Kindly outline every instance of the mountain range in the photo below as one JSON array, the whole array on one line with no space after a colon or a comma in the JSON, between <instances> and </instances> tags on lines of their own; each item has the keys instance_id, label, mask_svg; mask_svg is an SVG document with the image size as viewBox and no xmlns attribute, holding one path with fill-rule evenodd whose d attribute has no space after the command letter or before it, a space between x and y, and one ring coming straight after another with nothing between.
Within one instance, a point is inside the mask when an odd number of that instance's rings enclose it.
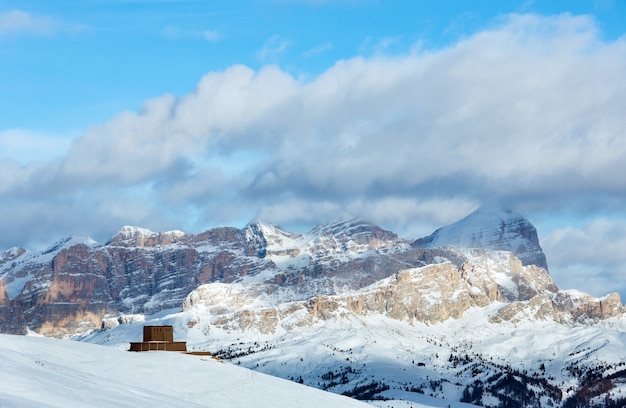
<instances>
[{"instance_id":1,"label":"mountain range","mask_svg":"<svg viewBox=\"0 0 626 408\"><path fill-rule=\"evenodd\" d=\"M175 231L157 233L138 227L124 227L103 246L86 237L69 237L38 253L15 247L0 254L0 332L23 334L32 332L125 348L139 337L143 324L171 324L190 346L253 369L359 399L389 399L419 402L425 396L488 406L605 406L622 403L626 397L626 363L620 349L626 343L624 309L618 293L596 298L574 290L559 290L550 276L534 227L524 216L492 204L482 207L463 219L420 239L408 240L358 218L319 225L306 233L294 233L264 222L252 222L244 228L216 228L194 236Z\"/></svg>"}]
</instances>

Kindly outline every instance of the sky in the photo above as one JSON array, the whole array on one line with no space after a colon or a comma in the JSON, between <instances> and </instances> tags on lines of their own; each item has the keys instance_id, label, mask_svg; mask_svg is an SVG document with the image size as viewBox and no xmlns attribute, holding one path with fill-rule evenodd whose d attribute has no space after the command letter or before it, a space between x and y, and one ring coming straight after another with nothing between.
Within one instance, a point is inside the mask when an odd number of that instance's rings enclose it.
<instances>
[{"instance_id":1,"label":"sky","mask_svg":"<svg viewBox=\"0 0 626 408\"><path fill-rule=\"evenodd\" d=\"M195 234L217 226L242 227L255 218L304 232L316 224L348 216L362 217L407 238L419 238L470 213L481 204L497 202L525 215L537 227L552 275L560 288L581 290L599 296L618 290L626 299L626 147L626 2L614 0L525 1L250 0L215 2L194 0L0 0L0 251L17 245L37 251L70 234L87 235L103 243L124 225L137 225L157 231L176 229Z\"/></svg>"}]
</instances>

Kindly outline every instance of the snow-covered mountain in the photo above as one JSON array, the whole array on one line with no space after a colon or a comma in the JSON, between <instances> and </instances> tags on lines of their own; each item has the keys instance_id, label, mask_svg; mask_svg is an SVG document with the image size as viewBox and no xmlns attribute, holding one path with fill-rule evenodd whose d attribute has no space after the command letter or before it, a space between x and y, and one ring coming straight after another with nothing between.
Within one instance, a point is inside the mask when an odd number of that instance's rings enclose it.
<instances>
[{"instance_id":1,"label":"snow-covered mountain","mask_svg":"<svg viewBox=\"0 0 626 408\"><path fill-rule=\"evenodd\" d=\"M394 273L402 267L423 265L440 250L416 251L404 240L365 221L354 219L319 226L305 234L294 234L267 223L255 222L242 229L226 227L213 229L197 235L187 235L179 231L157 233L138 227L124 227L104 245L98 245L88 238L63 240L44 251L34 253L15 248L0 254L0 333L23 333L30 330L47 335L62 336L100 328L103 317L137 313L145 314L180 306L188 294L202 284L212 282L253 282L294 289L288 292L295 299L302 299L318 294L332 294L361 287Z\"/></svg>"},{"instance_id":2,"label":"snow-covered mountain","mask_svg":"<svg viewBox=\"0 0 626 408\"><path fill-rule=\"evenodd\" d=\"M319 225L306 233L294 233L257 220L243 228L216 228L194 236L177 231L158 233L137 227L125 227L103 246L83 237L64 240L37 254L15 248L0 254L0 332L31 331L126 349L130 341L140 341L143 324L171 324L192 349L212 352L223 359L259 371L363 400L386 399L439 406L464 402L485 406L609 406L623 403L626 396L626 361L621 352L625 342L626 322L621 298L615 293L598 299L576 291L559 289L540 262L544 257L533 226L524 217L499 207L483 207L454 225L442 228L429 237L412 242L357 218Z\"/></svg>"},{"instance_id":3,"label":"snow-covered mountain","mask_svg":"<svg viewBox=\"0 0 626 408\"><path fill-rule=\"evenodd\" d=\"M464 218L450 225L438 229L429 236L416 240L411 244L415 247L428 248L448 246L471 248L478 248L508 251L516 255L524 265L536 265L548 270L546 258L540 246L536 229L525 217L507 208L494 204L488 204L479 208Z\"/></svg>"},{"instance_id":4,"label":"snow-covered mountain","mask_svg":"<svg viewBox=\"0 0 626 408\"><path fill-rule=\"evenodd\" d=\"M143 324L171 324L193 349L211 352L226 360L263 372L360 399L386 398L423 403L426 397L468 402L483 406L605 406L607 398L616 403L626 403L626 359L622 353L626 338L626 322L621 301L617 293L598 299L573 291L559 290L546 271L533 265L525 266L509 252L473 249L450 249L463 263L458 265L441 257L427 266L406 269L359 289L332 295L320 295L304 300L295 300L284 293L289 289L248 282L210 283L199 287L188 295L182 308L155 316L128 316L106 321L105 329L79 338L84 341L124 348L139 338Z\"/></svg>"}]
</instances>

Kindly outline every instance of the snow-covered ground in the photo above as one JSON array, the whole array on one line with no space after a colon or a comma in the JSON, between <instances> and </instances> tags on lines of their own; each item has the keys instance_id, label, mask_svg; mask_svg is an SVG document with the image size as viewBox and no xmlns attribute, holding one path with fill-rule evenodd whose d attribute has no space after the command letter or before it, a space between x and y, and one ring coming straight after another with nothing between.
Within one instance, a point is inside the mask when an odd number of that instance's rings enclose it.
<instances>
[{"instance_id":1,"label":"snow-covered ground","mask_svg":"<svg viewBox=\"0 0 626 408\"><path fill-rule=\"evenodd\" d=\"M127 349L129 341L140 341L143 324L173 325L176 339L187 340L189 349L219 353L233 363L261 372L338 393L353 393L360 387L376 388L375 384L385 384L389 390L376 390L376 395L394 400L369 402L379 407L470 407L459 402L466 387L478 380L487 383L507 366L529 378L546 378L548 384L563 390L563 396L553 401L559 407L581 383L581 378L572 374L576 370L592 369L610 375L620 372L626 365L623 350L626 344L626 321L621 318L607 320L591 326L568 326L549 321L531 321L515 324L508 323L492 324L487 321L498 305L485 308L473 308L460 320L451 319L439 324L409 323L374 314L347 319L333 318L291 331L263 334L256 331L223 330L198 323L191 328L188 323L197 319L192 310L181 312L172 311L146 317L146 321L119 325L109 330L91 333L80 340ZM626 386L619 377L613 381L615 397L626 395Z\"/></svg>"},{"instance_id":2,"label":"snow-covered ground","mask_svg":"<svg viewBox=\"0 0 626 408\"><path fill-rule=\"evenodd\" d=\"M33 338L0 337L0 371L10 379L0 383L0 406L80 406L97 395L103 406L282 406L350 406L357 403L344 398L327 402L328 394L302 387L295 382L360 399L384 398L370 403L378 407L469 407L459 400L490 406L506 405L515 390L517 402L526 406L588 405L611 397L616 404L626 402L626 361L622 352L626 343L626 319L621 306L602 299L587 304L587 318L561 317L562 298L579 308L587 301L583 294L559 292L547 273L534 267L525 268L507 252L466 249L455 250L464 263L444 265L435 279L428 272L432 266L403 270L356 290L361 265L355 262L346 271L345 290L330 289L333 279L303 279L303 284L289 286L267 285L277 272L297 272L314 258L331 269L337 260L358 259L368 254L395 250L407 244L378 229L375 233L388 239L360 238L374 227L349 221L319 227L306 234L293 234L267 224L255 223L246 228L246 245L263 255L258 274L243 275L237 282L204 284L191 292L181 307L150 315L132 314L105 318L103 329L76 335L73 339L108 347ZM153 353L136 356L126 352L130 341L140 341L143 325L173 325L176 340L185 340L190 350L211 352L231 362L227 365L206 357ZM423 310L462 307L460 318L414 319L416 315L396 313L403 304L408 310L416 306ZM470 307L445 301L460 299L464 289L478 300ZM168 292L163 290L145 305L163 301ZM461 283L449 289L437 283L446 279ZM129 235L154 233L129 228ZM21 252L16 250L4 255L12 259ZM600 309L604 317L592 319ZM354 295L350 303L341 296ZM136 300L128 297L129 308ZM303 393L313 393L301 401ZM267 374L292 381L270 378Z\"/></svg>"},{"instance_id":3,"label":"snow-covered ground","mask_svg":"<svg viewBox=\"0 0 626 408\"><path fill-rule=\"evenodd\" d=\"M132 353L114 348L57 339L22 336L0 335L0 407L18 408L89 407L95 408L180 407L190 408L197 407L347 407L363 407L368 405L352 399L319 390L205 357L169 352Z\"/></svg>"}]
</instances>

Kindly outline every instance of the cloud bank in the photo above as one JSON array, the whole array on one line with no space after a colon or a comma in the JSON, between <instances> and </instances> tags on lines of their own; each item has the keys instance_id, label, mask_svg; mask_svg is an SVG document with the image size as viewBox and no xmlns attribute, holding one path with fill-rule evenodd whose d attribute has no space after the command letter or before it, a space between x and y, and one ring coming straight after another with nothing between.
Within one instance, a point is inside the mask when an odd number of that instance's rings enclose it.
<instances>
[{"instance_id":1,"label":"cloud bank","mask_svg":"<svg viewBox=\"0 0 626 408\"><path fill-rule=\"evenodd\" d=\"M6 232L0 239L0 247L50 241L60 234L85 233L104 240L123 224L137 224L156 229L181 228L193 233L217 225L238 225L257 217L285 225L298 224L308 225L349 214L359 215L412 238L428 234L435 228L463 217L482 202L499 200L526 214L568 211L614 211L623 207L626 190L626 144L622 142L626 124L626 41L602 42L593 18L566 14L557 16L513 15L445 49L341 60L316 78L304 82L275 65L266 66L257 71L238 65L205 75L192 93L180 97L166 95L147 101L139 112L123 112L105 123L90 127L62 156L43 163L21 163L8 156L0 160L0 228ZM551 233L549 246L569 255L575 246L577 231L564 230ZM267 59L289 46L284 38L271 38L258 58ZM587 234L604 242L590 225ZM626 237L626 225L615 226ZM555 264L568 263L556 258Z\"/></svg>"}]
</instances>

